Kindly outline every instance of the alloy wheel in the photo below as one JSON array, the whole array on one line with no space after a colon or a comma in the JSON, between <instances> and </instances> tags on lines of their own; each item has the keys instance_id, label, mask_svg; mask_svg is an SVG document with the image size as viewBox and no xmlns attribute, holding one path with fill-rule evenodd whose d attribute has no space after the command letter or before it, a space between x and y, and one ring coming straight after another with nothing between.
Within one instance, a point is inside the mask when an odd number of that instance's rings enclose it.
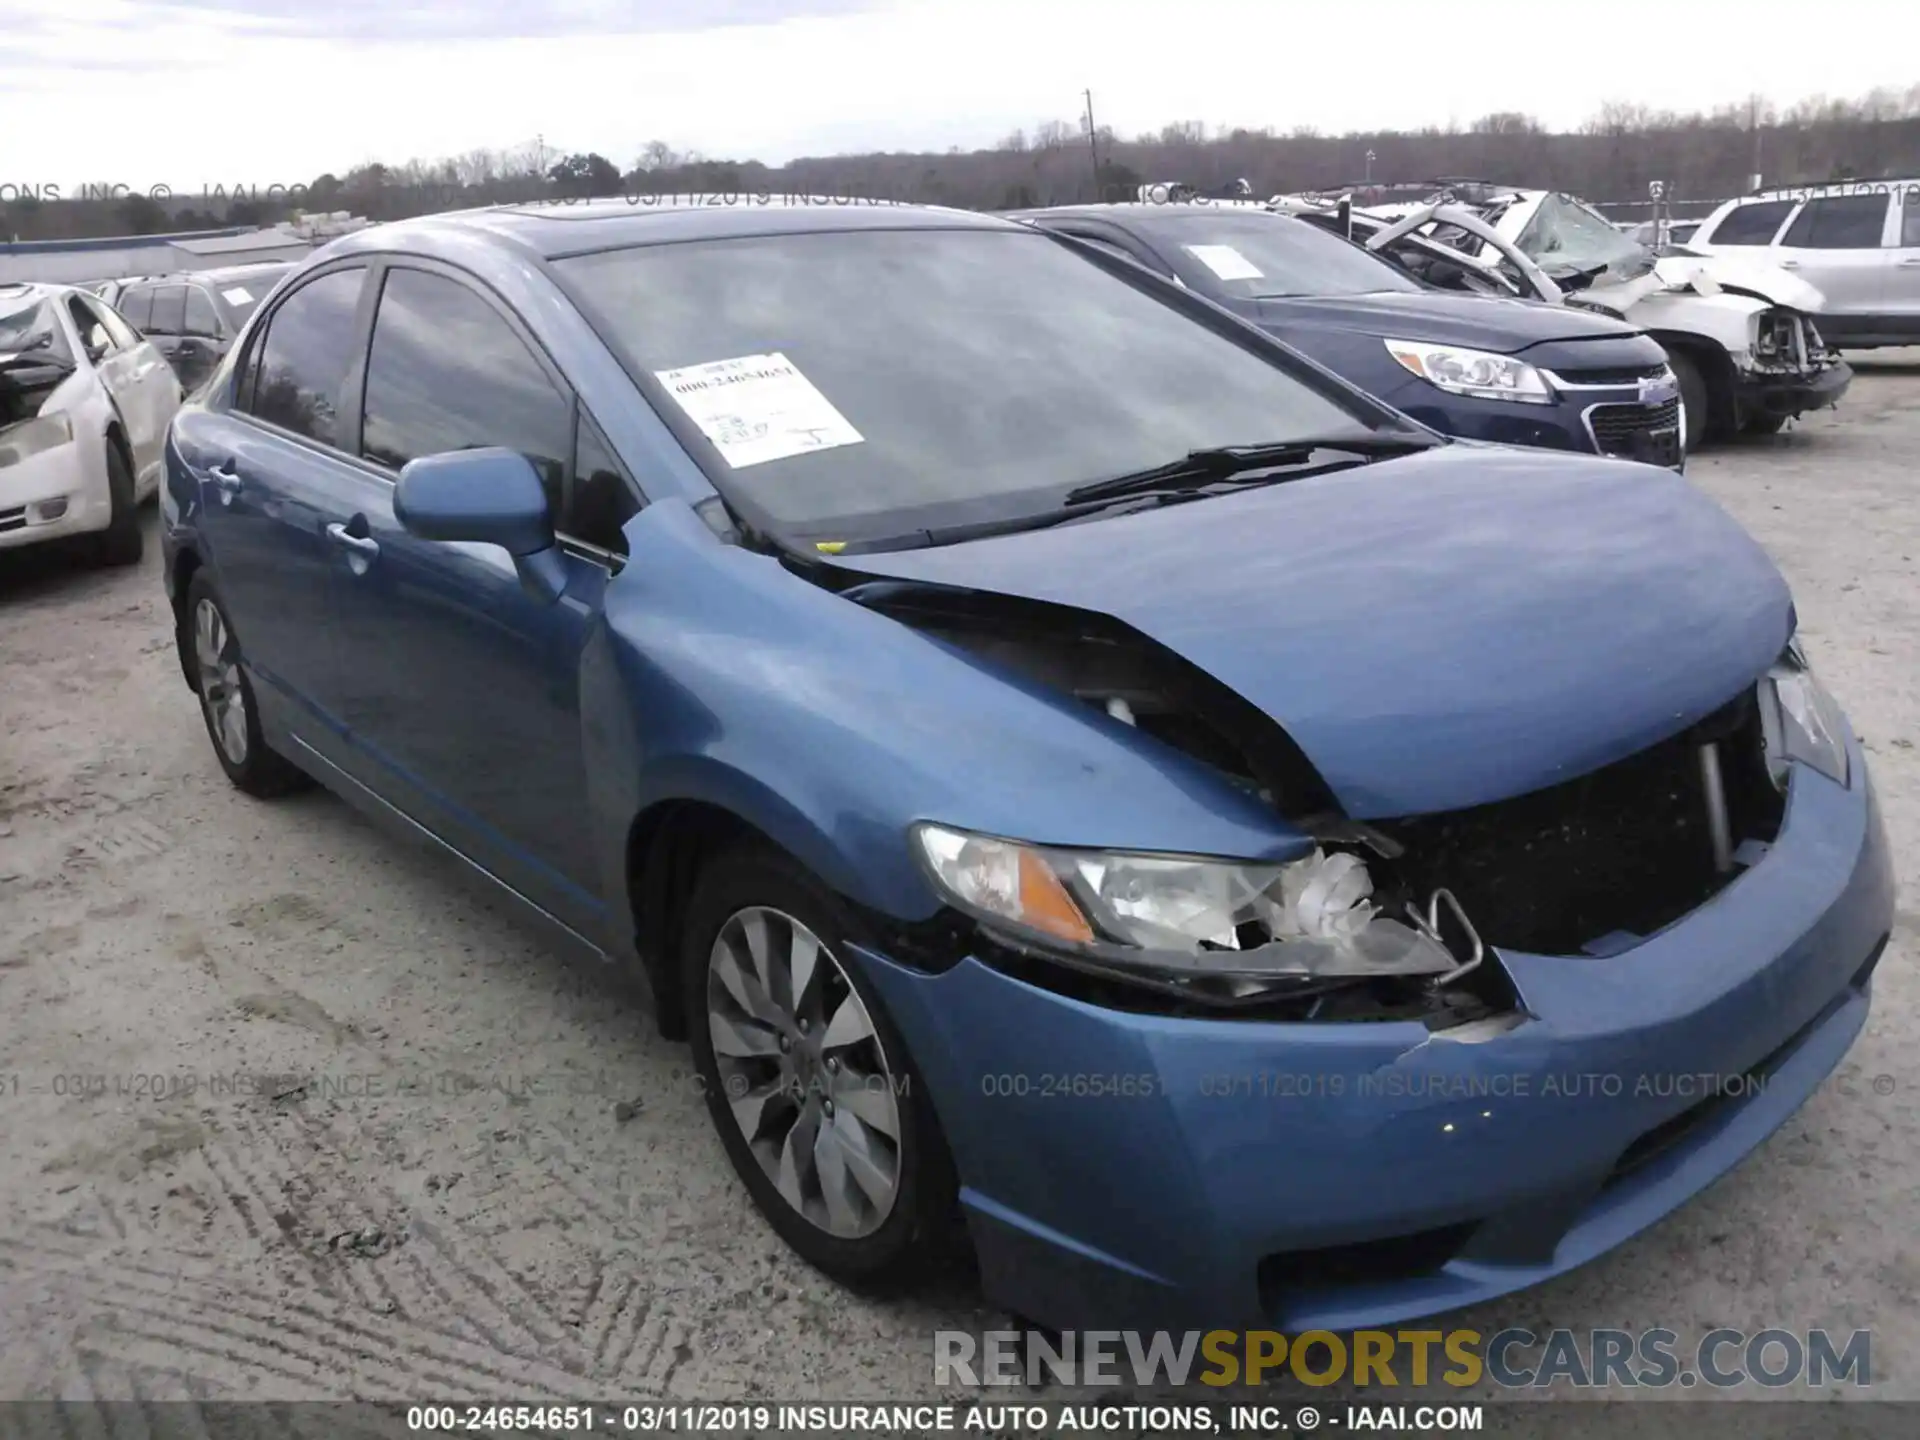
<instances>
[{"instance_id":1,"label":"alloy wheel","mask_svg":"<svg viewBox=\"0 0 1920 1440\"><path fill-rule=\"evenodd\" d=\"M203 596L196 605L194 619L194 649L201 698L211 731L228 761L237 767L245 764L248 752L247 707L239 669L238 647L216 603Z\"/></svg>"},{"instance_id":2,"label":"alloy wheel","mask_svg":"<svg viewBox=\"0 0 1920 1440\"><path fill-rule=\"evenodd\" d=\"M892 1212L900 1187L902 1118L899 1089L869 1012L837 959L814 933L790 915L764 906L739 910L719 929L709 958L706 1003L709 1034L727 1106L766 1175L789 1205L816 1227L839 1239L858 1239L879 1230Z\"/></svg>"}]
</instances>

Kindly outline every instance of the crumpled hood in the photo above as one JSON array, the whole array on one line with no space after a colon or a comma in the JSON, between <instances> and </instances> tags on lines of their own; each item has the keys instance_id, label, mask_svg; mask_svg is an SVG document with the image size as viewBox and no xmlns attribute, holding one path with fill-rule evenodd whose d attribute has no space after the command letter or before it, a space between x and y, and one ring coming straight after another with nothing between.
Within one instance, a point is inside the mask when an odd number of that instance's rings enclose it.
<instances>
[{"instance_id":1,"label":"crumpled hood","mask_svg":"<svg viewBox=\"0 0 1920 1440\"><path fill-rule=\"evenodd\" d=\"M1822 313L1826 303L1823 291L1775 265L1740 256L1714 255L1669 255L1660 257L1650 272L1631 280L1614 283L1601 283L1574 294L1578 298L1592 300L1622 311L1646 295L1667 292L1713 294L1725 292L1742 295L1809 314Z\"/></svg>"},{"instance_id":2,"label":"crumpled hood","mask_svg":"<svg viewBox=\"0 0 1920 1440\"><path fill-rule=\"evenodd\" d=\"M1544 788L1633 754L1721 707L1773 663L1791 633L1790 592L1768 556L1716 505L1675 474L1626 462L1449 446L1421 455L1146 512L936 548L841 558L848 571L1019 596L1107 614L1171 648L1261 708L1294 737L1353 818L1385 818L1469 807Z\"/></svg>"},{"instance_id":3,"label":"crumpled hood","mask_svg":"<svg viewBox=\"0 0 1920 1440\"><path fill-rule=\"evenodd\" d=\"M1458 345L1505 354L1517 353L1542 342L1576 339L1616 339L1632 333L1631 328L1609 317L1522 300L1448 293L1438 291L1329 297L1281 297L1248 302L1248 317L1266 326L1319 325L1379 337Z\"/></svg>"}]
</instances>

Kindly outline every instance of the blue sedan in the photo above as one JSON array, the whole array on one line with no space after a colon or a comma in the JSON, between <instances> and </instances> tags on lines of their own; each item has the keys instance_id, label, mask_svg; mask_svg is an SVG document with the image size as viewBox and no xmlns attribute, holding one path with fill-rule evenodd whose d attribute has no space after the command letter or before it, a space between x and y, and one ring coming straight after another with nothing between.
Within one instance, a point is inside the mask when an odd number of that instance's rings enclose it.
<instances>
[{"instance_id":1,"label":"blue sedan","mask_svg":"<svg viewBox=\"0 0 1920 1440\"><path fill-rule=\"evenodd\" d=\"M1797 644L1789 590L1757 544L1677 474L1651 465L1448 441L1170 281L1005 219L913 207L612 202L421 218L340 239L283 283L170 434L162 543L182 666L226 775L257 797L318 781L514 898L565 942L643 979L665 1035L689 1040L722 1146L756 1207L798 1253L848 1284L893 1285L970 1246L991 1302L1053 1327L1386 1324L1515 1290L1580 1265L1654 1222L1734 1165L1804 1102L1860 1033L1893 908L1889 853L1861 749Z\"/></svg>"}]
</instances>

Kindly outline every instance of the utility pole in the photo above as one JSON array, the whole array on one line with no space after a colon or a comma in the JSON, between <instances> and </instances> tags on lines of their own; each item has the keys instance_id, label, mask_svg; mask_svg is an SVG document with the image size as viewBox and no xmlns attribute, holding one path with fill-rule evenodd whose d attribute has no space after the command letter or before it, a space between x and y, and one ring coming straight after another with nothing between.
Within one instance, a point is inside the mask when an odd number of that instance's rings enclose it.
<instances>
[{"instance_id":1,"label":"utility pole","mask_svg":"<svg viewBox=\"0 0 1920 1440\"><path fill-rule=\"evenodd\" d=\"M1757 95L1750 95L1749 106L1749 124L1752 148L1751 188L1758 189L1762 181L1762 140L1759 120L1758 99Z\"/></svg>"},{"instance_id":2,"label":"utility pole","mask_svg":"<svg viewBox=\"0 0 1920 1440\"><path fill-rule=\"evenodd\" d=\"M1372 168L1376 158L1376 152L1370 148L1365 153L1365 180L1370 186L1371 180Z\"/></svg>"},{"instance_id":3,"label":"utility pole","mask_svg":"<svg viewBox=\"0 0 1920 1440\"><path fill-rule=\"evenodd\" d=\"M1097 202L1102 198L1098 147L1090 89L1083 91L1085 106L1085 117L1093 171L1094 198Z\"/></svg>"}]
</instances>

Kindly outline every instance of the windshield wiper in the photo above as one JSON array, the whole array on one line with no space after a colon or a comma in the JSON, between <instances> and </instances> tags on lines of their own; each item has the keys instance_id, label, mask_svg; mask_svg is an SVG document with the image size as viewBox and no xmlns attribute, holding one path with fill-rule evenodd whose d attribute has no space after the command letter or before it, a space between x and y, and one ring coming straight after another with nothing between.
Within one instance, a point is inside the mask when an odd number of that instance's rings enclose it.
<instances>
[{"instance_id":1,"label":"windshield wiper","mask_svg":"<svg viewBox=\"0 0 1920 1440\"><path fill-rule=\"evenodd\" d=\"M1069 507L1151 493L1174 493L1197 490L1220 484L1266 482L1279 478L1270 473L1279 469L1318 474L1321 467L1305 470L1316 455L1327 452L1358 457L1358 463L1424 450L1446 443L1438 438L1408 433L1391 435L1369 434L1312 437L1279 443L1212 447L1191 451L1184 457L1158 466L1082 485L1068 492L1062 503Z\"/></svg>"}]
</instances>

